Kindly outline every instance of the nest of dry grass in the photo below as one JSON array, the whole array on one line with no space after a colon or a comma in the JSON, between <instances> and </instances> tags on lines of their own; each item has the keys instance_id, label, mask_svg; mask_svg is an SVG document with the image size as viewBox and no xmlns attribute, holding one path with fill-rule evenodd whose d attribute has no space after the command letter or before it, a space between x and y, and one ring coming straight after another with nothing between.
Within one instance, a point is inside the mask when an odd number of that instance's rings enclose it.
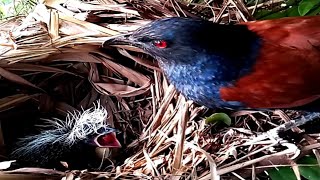
<instances>
[{"instance_id":1,"label":"nest of dry grass","mask_svg":"<svg viewBox=\"0 0 320 180\"><path fill-rule=\"evenodd\" d=\"M96 172L71 170L67 172L36 168L23 168L0 172L0 178L24 178L28 179L59 178L77 178L90 179L102 177L148 179L155 177L162 179L204 179L221 177L222 179L253 178L268 167L293 164L288 157L296 152L295 148L278 147L277 142L267 137L258 139L253 138L260 132L265 132L290 119L287 115L280 111L266 113L241 111L231 113L233 124L229 127L219 124L206 124L205 119L212 111L185 100L166 80L154 61L140 50L132 47L124 46L102 49L101 44L111 36L132 31L152 20L164 17L176 16L201 17L215 22L228 23L253 20L252 13L260 8L268 8L279 5L282 1L263 2L247 7L239 0L219 1L198 3L160 0L130 1L122 1L102 0L86 2L76 1L60 1L48 0L40 4L26 17L19 17L4 21L0 26L0 84L1 90L0 105L2 129L2 137L0 142L3 146L12 139L11 136L20 136L16 123L25 126L31 121L45 117L64 117L68 111L90 107L97 99L106 107L109 113L108 123L120 130L124 148L108 168ZM316 135L305 135L299 144L302 154L319 147ZM291 117L296 117L298 113L288 112Z\"/></svg>"}]
</instances>

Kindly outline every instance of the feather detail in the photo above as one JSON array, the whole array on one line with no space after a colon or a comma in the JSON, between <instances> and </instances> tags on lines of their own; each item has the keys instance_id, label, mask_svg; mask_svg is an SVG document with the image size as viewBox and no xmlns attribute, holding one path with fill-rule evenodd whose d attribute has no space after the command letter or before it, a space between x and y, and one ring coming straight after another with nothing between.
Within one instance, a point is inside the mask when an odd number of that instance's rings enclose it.
<instances>
[{"instance_id":1,"label":"feather detail","mask_svg":"<svg viewBox=\"0 0 320 180\"><path fill-rule=\"evenodd\" d=\"M314 47L320 47L320 16L306 16L304 17L293 17L277 19L269 20L257 21L253 21L242 23L248 27L248 29L258 34L263 39L267 42L276 44L287 47L292 47L297 48L301 50L314 50Z\"/></svg>"},{"instance_id":2,"label":"feather detail","mask_svg":"<svg viewBox=\"0 0 320 180\"><path fill-rule=\"evenodd\" d=\"M222 99L226 101L238 101L251 108L290 108L305 105L319 99L320 95L320 87L318 75L320 71L320 16L311 16L307 17L295 17L272 20L256 21L247 22L242 24L246 25L248 29L256 33L262 39L262 46L254 66L252 72L242 77L234 83L234 86L220 88L220 94Z\"/></svg>"}]
</instances>

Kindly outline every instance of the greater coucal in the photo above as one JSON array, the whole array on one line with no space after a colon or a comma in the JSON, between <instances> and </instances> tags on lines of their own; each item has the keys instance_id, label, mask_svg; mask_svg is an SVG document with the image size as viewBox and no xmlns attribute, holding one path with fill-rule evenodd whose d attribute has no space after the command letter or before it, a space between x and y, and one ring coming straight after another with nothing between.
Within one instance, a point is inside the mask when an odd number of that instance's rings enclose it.
<instances>
[{"instance_id":1,"label":"greater coucal","mask_svg":"<svg viewBox=\"0 0 320 180\"><path fill-rule=\"evenodd\" d=\"M116 37L105 42L103 46L112 45L130 45L138 47L157 59L160 67L168 79L185 97L209 108L256 109L290 108L312 111L319 109L320 105L314 104L320 96L320 16L313 16L309 17L296 17L240 23L235 25L226 25L209 22L204 20L175 17L157 20L148 24L132 33Z\"/></svg>"}]
</instances>

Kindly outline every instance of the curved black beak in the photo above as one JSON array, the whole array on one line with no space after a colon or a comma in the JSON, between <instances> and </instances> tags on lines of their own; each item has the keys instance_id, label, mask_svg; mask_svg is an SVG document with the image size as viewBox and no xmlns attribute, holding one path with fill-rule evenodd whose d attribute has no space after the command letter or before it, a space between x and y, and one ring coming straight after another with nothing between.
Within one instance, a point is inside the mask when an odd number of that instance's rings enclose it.
<instances>
[{"instance_id":1,"label":"curved black beak","mask_svg":"<svg viewBox=\"0 0 320 180\"><path fill-rule=\"evenodd\" d=\"M131 34L121 34L123 35L119 35L112 37L109 39L103 42L102 47L104 47L112 45L131 45L135 46L137 43L137 41L133 38L132 38Z\"/></svg>"}]
</instances>

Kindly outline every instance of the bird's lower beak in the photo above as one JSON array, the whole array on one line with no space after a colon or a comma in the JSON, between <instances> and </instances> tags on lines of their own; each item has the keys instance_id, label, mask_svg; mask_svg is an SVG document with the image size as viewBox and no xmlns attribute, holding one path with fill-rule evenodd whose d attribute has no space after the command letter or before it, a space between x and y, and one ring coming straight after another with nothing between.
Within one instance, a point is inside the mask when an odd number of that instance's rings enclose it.
<instances>
[{"instance_id":1,"label":"bird's lower beak","mask_svg":"<svg viewBox=\"0 0 320 180\"><path fill-rule=\"evenodd\" d=\"M135 45L135 41L131 36L131 34L125 34L123 35L119 35L112 37L104 42L102 46L104 47L112 45Z\"/></svg>"}]
</instances>

